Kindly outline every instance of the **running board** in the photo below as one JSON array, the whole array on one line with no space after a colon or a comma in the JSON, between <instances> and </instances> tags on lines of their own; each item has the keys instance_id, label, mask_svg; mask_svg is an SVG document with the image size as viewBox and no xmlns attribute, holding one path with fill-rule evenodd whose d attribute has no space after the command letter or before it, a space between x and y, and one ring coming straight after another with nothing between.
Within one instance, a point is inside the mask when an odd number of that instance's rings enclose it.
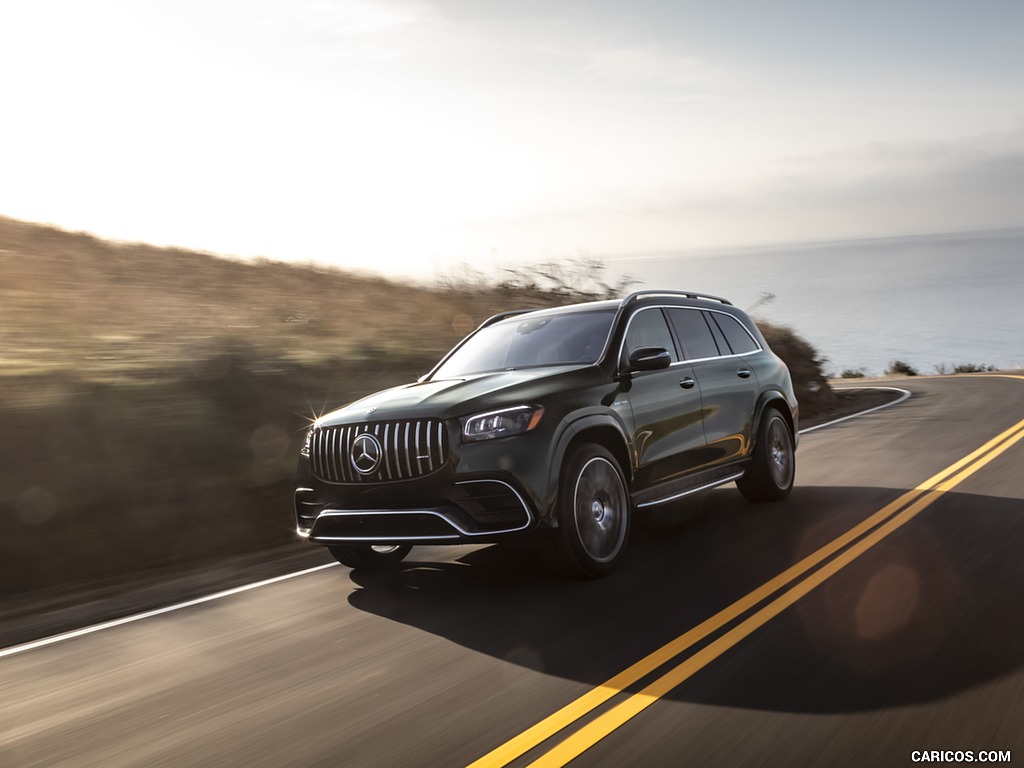
<instances>
[{"instance_id":1,"label":"running board","mask_svg":"<svg viewBox=\"0 0 1024 768\"><path fill-rule=\"evenodd\" d=\"M745 472L745 465L732 464L726 467L703 471L675 481L671 481L657 487L633 495L632 500L636 508L642 508L664 504L692 495L741 478Z\"/></svg>"}]
</instances>

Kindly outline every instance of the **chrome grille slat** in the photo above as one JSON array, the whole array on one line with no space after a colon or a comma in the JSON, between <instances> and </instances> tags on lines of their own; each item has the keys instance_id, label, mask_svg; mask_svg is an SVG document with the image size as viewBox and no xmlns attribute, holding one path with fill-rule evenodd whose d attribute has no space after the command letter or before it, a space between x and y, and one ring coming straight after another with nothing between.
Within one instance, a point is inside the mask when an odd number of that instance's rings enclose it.
<instances>
[{"instance_id":1,"label":"chrome grille slat","mask_svg":"<svg viewBox=\"0 0 1024 768\"><path fill-rule=\"evenodd\" d=\"M328 472L326 462L326 458L329 453L327 447L328 435L321 430L318 433L318 438L314 447L314 451L313 455L318 457L319 472L316 474L324 475Z\"/></svg>"},{"instance_id":2,"label":"chrome grille slat","mask_svg":"<svg viewBox=\"0 0 1024 768\"><path fill-rule=\"evenodd\" d=\"M416 462L416 469L419 474L424 474L422 468L422 460L420 459L421 451L420 442L421 424L417 421L415 431L414 454L413 452Z\"/></svg>"},{"instance_id":3,"label":"chrome grille slat","mask_svg":"<svg viewBox=\"0 0 1024 768\"><path fill-rule=\"evenodd\" d=\"M404 449L405 463L409 478L413 475L412 465L410 459L410 448L409 443L411 427L410 422L406 422L404 432Z\"/></svg>"},{"instance_id":4,"label":"chrome grille slat","mask_svg":"<svg viewBox=\"0 0 1024 768\"><path fill-rule=\"evenodd\" d=\"M352 436L351 429L346 429L345 431L338 434L336 456L343 456L348 455L350 449ZM334 470L338 481L342 481L347 479L349 466L346 462L339 462L334 465Z\"/></svg>"},{"instance_id":5,"label":"chrome grille slat","mask_svg":"<svg viewBox=\"0 0 1024 768\"><path fill-rule=\"evenodd\" d=\"M339 454L338 459L339 464L345 471L344 477L347 482L354 482L358 473L354 469L349 461L355 437L359 434L360 430L355 427L348 427L346 430L346 439L343 452Z\"/></svg>"},{"instance_id":6,"label":"chrome grille slat","mask_svg":"<svg viewBox=\"0 0 1024 768\"><path fill-rule=\"evenodd\" d=\"M320 447L323 437L323 430L316 430L313 434L310 447L310 453L311 467L314 474L319 475L323 474L322 461L323 452Z\"/></svg>"},{"instance_id":7,"label":"chrome grille slat","mask_svg":"<svg viewBox=\"0 0 1024 768\"><path fill-rule=\"evenodd\" d=\"M347 429L342 432L338 432L336 441L337 447L334 456L347 456L349 451L349 447L352 443L350 431ZM349 465L341 463L332 465L332 472L335 476L335 481L347 479L345 475L347 474L346 469Z\"/></svg>"},{"instance_id":8,"label":"chrome grille slat","mask_svg":"<svg viewBox=\"0 0 1024 768\"><path fill-rule=\"evenodd\" d=\"M350 455L352 440L352 427L347 427L342 430L337 430L337 449L334 455L338 460L332 463L336 467L337 480L349 482L351 478L351 468L349 463L345 461L340 461L341 457Z\"/></svg>"},{"instance_id":9,"label":"chrome grille slat","mask_svg":"<svg viewBox=\"0 0 1024 768\"><path fill-rule=\"evenodd\" d=\"M431 431L429 428L425 430L427 459L428 463L428 472L433 472L434 467L433 462L433 455L431 441Z\"/></svg>"},{"instance_id":10,"label":"chrome grille slat","mask_svg":"<svg viewBox=\"0 0 1024 768\"><path fill-rule=\"evenodd\" d=\"M314 475L326 481L334 483L362 484L411 479L428 475L441 469L448 461L448 448L444 424L440 419L427 419L371 422L360 424L325 427L316 430L310 443L310 468ZM372 434L381 447L380 467L367 476L356 471L352 464L351 454L357 437L366 433Z\"/></svg>"},{"instance_id":11,"label":"chrome grille slat","mask_svg":"<svg viewBox=\"0 0 1024 768\"><path fill-rule=\"evenodd\" d=\"M317 435L317 439L314 445L313 454L317 459L316 463L319 468L318 475L324 475L328 472L326 459L328 452L327 448L328 436L323 430L318 430Z\"/></svg>"},{"instance_id":12,"label":"chrome grille slat","mask_svg":"<svg viewBox=\"0 0 1024 768\"><path fill-rule=\"evenodd\" d=\"M344 432L339 432L335 441L337 445L334 456L348 456L349 447L352 443L351 430L346 429ZM335 481L347 479L346 475L347 464L334 464L331 469L335 477Z\"/></svg>"},{"instance_id":13,"label":"chrome grille slat","mask_svg":"<svg viewBox=\"0 0 1024 768\"><path fill-rule=\"evenodd\" d=\"M400 428L397 422L394 426L393 438L394 436L394 452L396 468L396 479L402 479L401 464L399 458L400 454L399 443L399 434Z\"/></svg>"}]
</instances>

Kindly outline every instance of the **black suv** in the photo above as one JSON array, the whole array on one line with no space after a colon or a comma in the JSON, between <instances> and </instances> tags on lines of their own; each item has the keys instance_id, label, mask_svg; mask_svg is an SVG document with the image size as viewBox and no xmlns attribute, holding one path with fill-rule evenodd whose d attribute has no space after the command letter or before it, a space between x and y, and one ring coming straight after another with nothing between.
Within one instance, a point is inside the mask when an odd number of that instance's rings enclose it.
<instances>
[{"instance_id":1,"label":"black suv","mask_svg":"<svg viewBox=\"0 0 1024 768\"><path fill-rule=\"evenodd\" d=\"M722 298L688 292L642 290L617 301L601 301L542 310L501 313L486 321L418 382L376 393L317 419L308 432L301 453L294 503L299 535L327 547L339 562L359 569L396 565L414 545L537 540L565 571L595 577L611 571L625 551L633 511L666 503L733 480L750 501L775 501L788 496L794 479L798 408L788 370L746 314Z\"/></svg>"}]
</instances>

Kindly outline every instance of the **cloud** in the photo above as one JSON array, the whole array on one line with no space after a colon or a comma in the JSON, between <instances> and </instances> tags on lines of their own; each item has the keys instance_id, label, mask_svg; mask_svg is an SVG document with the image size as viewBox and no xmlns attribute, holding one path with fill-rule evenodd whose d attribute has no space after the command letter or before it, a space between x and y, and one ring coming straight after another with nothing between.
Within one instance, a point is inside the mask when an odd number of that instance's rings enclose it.
<instances>
[{"instance_id":1,"label":"cloud","mask_svg":"<svg viewBox=\"0 0 1024 768\"><path fill-rule=\"evenodd\" d=\"M892 236L1024 226L1024 143L1016 146L1008 137L987 136L950 143L867 144L819 156L802 156L750 182L699 189L692 187L623 189L617 197L592 198L530 211L514 220L497 219L486 223L491 232L543 233L545 242L527 241L525 233L517 240L495 241L499 250L523 254L586 251L618 257L659 251L754 246L809 241Z\"/></svg>"},{"instance_id":2,"label":"cloud","mask_svg":"<svg viewBox=\"0 0 1024 768\"><path fill-rule=\"evenodd\" d=\"M665 98L670 100L687 97L716 95L735 86L738 79L736 74L703 58L665 50L650 46L620 46L584 50L582 54L584 75L604 81L615 87L643 90L652 89L663 90Z\"/></svg>"},{"instance_id":3,"label":"cloud","mask_svg":"<svg viewBox=\"0 0 1024 768\"><path fill-rule=\"evenodd\" d=\"M731 195L679 197L669 205L681 220L692 222L692 234L722 245L913 234L961 230L1024 226L1024 141L1014 142L1009 135L970 138L959 142L930 142L899 144L870 144L852 147L846 151L796 159L785 171L770 175Z\"/></svg>"},{"instance_id":4,"label":"cloud","mask_svg":"<svg viewBox=\"0 0 1024 768\"><path fill-rule=\"evenodd\" d=\"M331 44L348 47L354 45L360 49L410 30L434 16L432 8L427 3L408 0L316 0L298 3L287 0L265 0L253 14L265 28L277 35L289 37L294 41L305 40L316 45Z\"/></svg>"}]
</instances>

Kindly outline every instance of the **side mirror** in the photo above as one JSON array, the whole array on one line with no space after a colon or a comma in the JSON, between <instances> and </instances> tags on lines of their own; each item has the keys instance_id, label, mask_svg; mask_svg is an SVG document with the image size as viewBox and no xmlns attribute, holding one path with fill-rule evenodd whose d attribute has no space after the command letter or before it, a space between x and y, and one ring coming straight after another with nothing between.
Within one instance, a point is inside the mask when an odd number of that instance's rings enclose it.
<instances>
[{"instance_id":1,"label":"side mirror","mask_svg":"<svg viewBox=\"0 0 1024 768\"><path fill-rule=\"evenodd\" d=\"M637 348L630 353L628 362L630 371L650 371L668 368L672 362L670 354L665 348L659 347L646 346Z\"/></svg>"}]
</instances>

